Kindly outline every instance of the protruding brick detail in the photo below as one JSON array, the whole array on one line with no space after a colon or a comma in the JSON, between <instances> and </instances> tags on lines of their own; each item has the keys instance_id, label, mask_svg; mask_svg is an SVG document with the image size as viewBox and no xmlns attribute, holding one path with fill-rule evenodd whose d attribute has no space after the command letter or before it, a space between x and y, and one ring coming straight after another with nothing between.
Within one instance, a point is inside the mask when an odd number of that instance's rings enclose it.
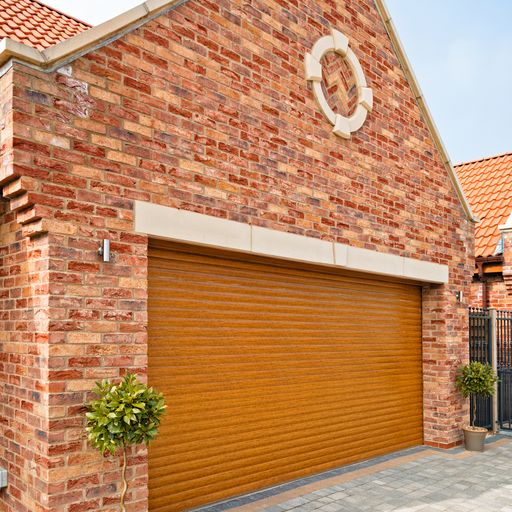
<instances>
[{"instance_id":1,"label":"protruding brick detail","mask_svg":"<svg viewBox=\"0 0 512 512\"><path fill-rule=\"evenodd\" d=\"M38 235L48 232L47 224L41 220L44 214L50 213L50 211L44 209L48 202L46 199L41 197L38 193L31 190L31 186L36 186L40 183L32 178L20 177L4 186L2 190L2 194L4 198L9 199L9 209L16 214L16 221L20 224L24 226L24 236L32 237ZM35 204L40 200L43 204ZM49 201L55 203L57 201Z\"/></svg>"},{"instance_id":2,"label":"protruding brick detail","mask_svg":"<svg viewBox=\"0 0 512 512\"><path fill-rule=\"evenodd\" d=\"M39 202L45 206L45 199L39 194L40 180L42 174L36 170L30 169L23 165L23 156L17 152L21 148L38 148L29 143L14 136L14 126L19 126L17 121L24 118L17 115L13 107L13 72L9 72L2 79L2 97L4 101L1 114L1 143L0 188L2 197L9 201L9 210L15 212L17 222L21 224L28 224L33 221L41 219L43 213L40 206L35 205ZM30 232L30 237L47 232L43 229L37 229L33 227ZM14 162L20 161L20 165Z\"/></svg>"},{"instance_id":3,"label":"protruding brick detail","mask_svg":"<svg viewBox=\"0 0 512 512\"><path fill-rule=\"evenodd\" d=\"M504 270L502 276L503 274L503 282L505 286L507 296L511 297L509 306L508 307L512 306L512 271L508 270Z\"/></svg>"},{"instance_id":4,"label":"protruding brick detail","mask_svg":"<svg viewBox=\"0 0 512 512\"><path fill-rule=\"evenodd\" d=\"M8 489L0 492L0 503L8 512L114 510L118 502L119 460L100 456L85 443L83 408L96 379L120 377L128 368L145 375L147 365L147 238L133 229L133 200L146 201L311 237L448 265L451 279L449 285L425 287L423 309L425 441L444 447L458 442L468 408L453 388L454 368L467 359L467 322L465 308L455 302L455 291L469 292L468 281L473 269L473 227L466 218L398 62L373 0L279 2L268 0L256 4L191 0L111 43L74 60L64 73L46 73L15 63L0 85L9 94L1 96L3 132L0 183L6 194L2 227L2 331L0 357L0 462L13 475ZM304 76L303 55L332 25L348 35L374 94L374 106L363 127L347 141L335 136L318 108ZM131 512L147 510L147 460L143 447L130 455L128 500ZM104 264L96 253L102 238L110 239L114 261Z\"/></svg>"}]
</instances>

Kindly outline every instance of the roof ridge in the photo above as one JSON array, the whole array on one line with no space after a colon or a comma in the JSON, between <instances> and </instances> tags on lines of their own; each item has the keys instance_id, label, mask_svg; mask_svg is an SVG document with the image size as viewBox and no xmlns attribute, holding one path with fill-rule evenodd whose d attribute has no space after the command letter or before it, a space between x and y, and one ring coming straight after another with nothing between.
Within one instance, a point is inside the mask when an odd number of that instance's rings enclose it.
<instances>
[{"instance_id":1,"label":"roof ridge","mask_svg":"<svg viewBox=\"0 0 512 512\"><path fill-rule=\"evenodd\" d=\"M454 164L454 167L458 167L469 164L499 158L512 155L512 150L494 155L479 158L467 161Z\"/></svg>"},{"instance_id":2,"label":"roof ridge","mask_svg":"<svg viewBox=\"0 0 512 512\"><path fill-rule=\"evenodd\" d=\"M40 5L49 9L56 12L65 17L73 20L81 24L89 27L93 27L93 25L89 23L79 19L56 8L47 4L40 0L29 0Z\"/></svg>"}]
</instances>

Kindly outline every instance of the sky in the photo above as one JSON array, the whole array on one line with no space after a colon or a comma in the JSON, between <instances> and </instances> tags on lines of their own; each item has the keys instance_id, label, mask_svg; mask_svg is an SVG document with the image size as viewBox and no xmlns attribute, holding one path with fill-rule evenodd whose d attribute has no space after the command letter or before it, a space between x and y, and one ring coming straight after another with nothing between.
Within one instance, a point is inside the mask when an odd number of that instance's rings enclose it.
<instances>
[{"instance_id":1,"label":"sky","mask_svg":"<svg viewBox=\"0 0 512 512\"><path fill-rule=\"evenodd\" d=\"M512 32L509 27L512 16L512 2L508 0L387 0L388 7L419 83L452 161L456 163L512 151L512 102L509 97L512 87Z\"/></svg>"},{"instance_id":2,"label":"sky","mask_svg":"<svg viewBox=\"0 0 512 512\"><path fill-rule=\"evenodd\" d=\"M512 100L508 97L512 87L512 31L509 27L512 16L512 0L387 0L387 4L428 105L453 163L458 163L512 151ZM141 3L141 0L43 0L49 5L92 24L99 24Z\"/></svg>"}]
</instances>

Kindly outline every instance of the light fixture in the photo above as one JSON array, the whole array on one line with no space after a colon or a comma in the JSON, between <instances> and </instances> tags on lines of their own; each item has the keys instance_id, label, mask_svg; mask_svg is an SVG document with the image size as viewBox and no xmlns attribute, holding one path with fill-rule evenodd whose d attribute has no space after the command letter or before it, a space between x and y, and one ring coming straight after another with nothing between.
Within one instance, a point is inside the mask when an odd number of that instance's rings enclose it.
<instances>
[{"instance_id":1,"label":"light fixture","mask_svg":"<svg viewBox=\"0 0 512 512\"><path fill-rule=\"evenodd\" d=\"M102 258L103 262L109 262L111 261L110 242L108 239L103 239L100 246L98 250L99 255L103 257Z\"/></svg>"}]
</instances>

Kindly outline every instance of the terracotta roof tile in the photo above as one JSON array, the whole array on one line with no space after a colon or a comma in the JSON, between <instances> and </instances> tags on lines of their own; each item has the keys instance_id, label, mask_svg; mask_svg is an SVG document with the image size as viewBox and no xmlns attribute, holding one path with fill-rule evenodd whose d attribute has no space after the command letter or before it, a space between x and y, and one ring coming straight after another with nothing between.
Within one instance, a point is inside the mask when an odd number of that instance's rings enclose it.
<instances>
[{"instance_id":1,"label":"terracotta roof tile","mask_svg":"<svg viewBox=\"0 0 512 512\"><path fill-rule=\"evenodd\" d=\"M36 0L0 0L0 40L7 37L37 49L42 50L69 38L90 28L90 25L65 14Z\"/></svg>"},{"instance_id":2,"label":"terracotta roof tile","mask_svg":"<svg viewBox=\"0 0 512 512\"><path fill-rule=\"evenodd\" d=\"M475 253L476 257L494 255L501 235L498 226L505 224L512 211L512 152L471 162L460 164L455 167L464 191L473 211L482 220L476 225L475 238Z\"/></svg>"}]
</instances>

